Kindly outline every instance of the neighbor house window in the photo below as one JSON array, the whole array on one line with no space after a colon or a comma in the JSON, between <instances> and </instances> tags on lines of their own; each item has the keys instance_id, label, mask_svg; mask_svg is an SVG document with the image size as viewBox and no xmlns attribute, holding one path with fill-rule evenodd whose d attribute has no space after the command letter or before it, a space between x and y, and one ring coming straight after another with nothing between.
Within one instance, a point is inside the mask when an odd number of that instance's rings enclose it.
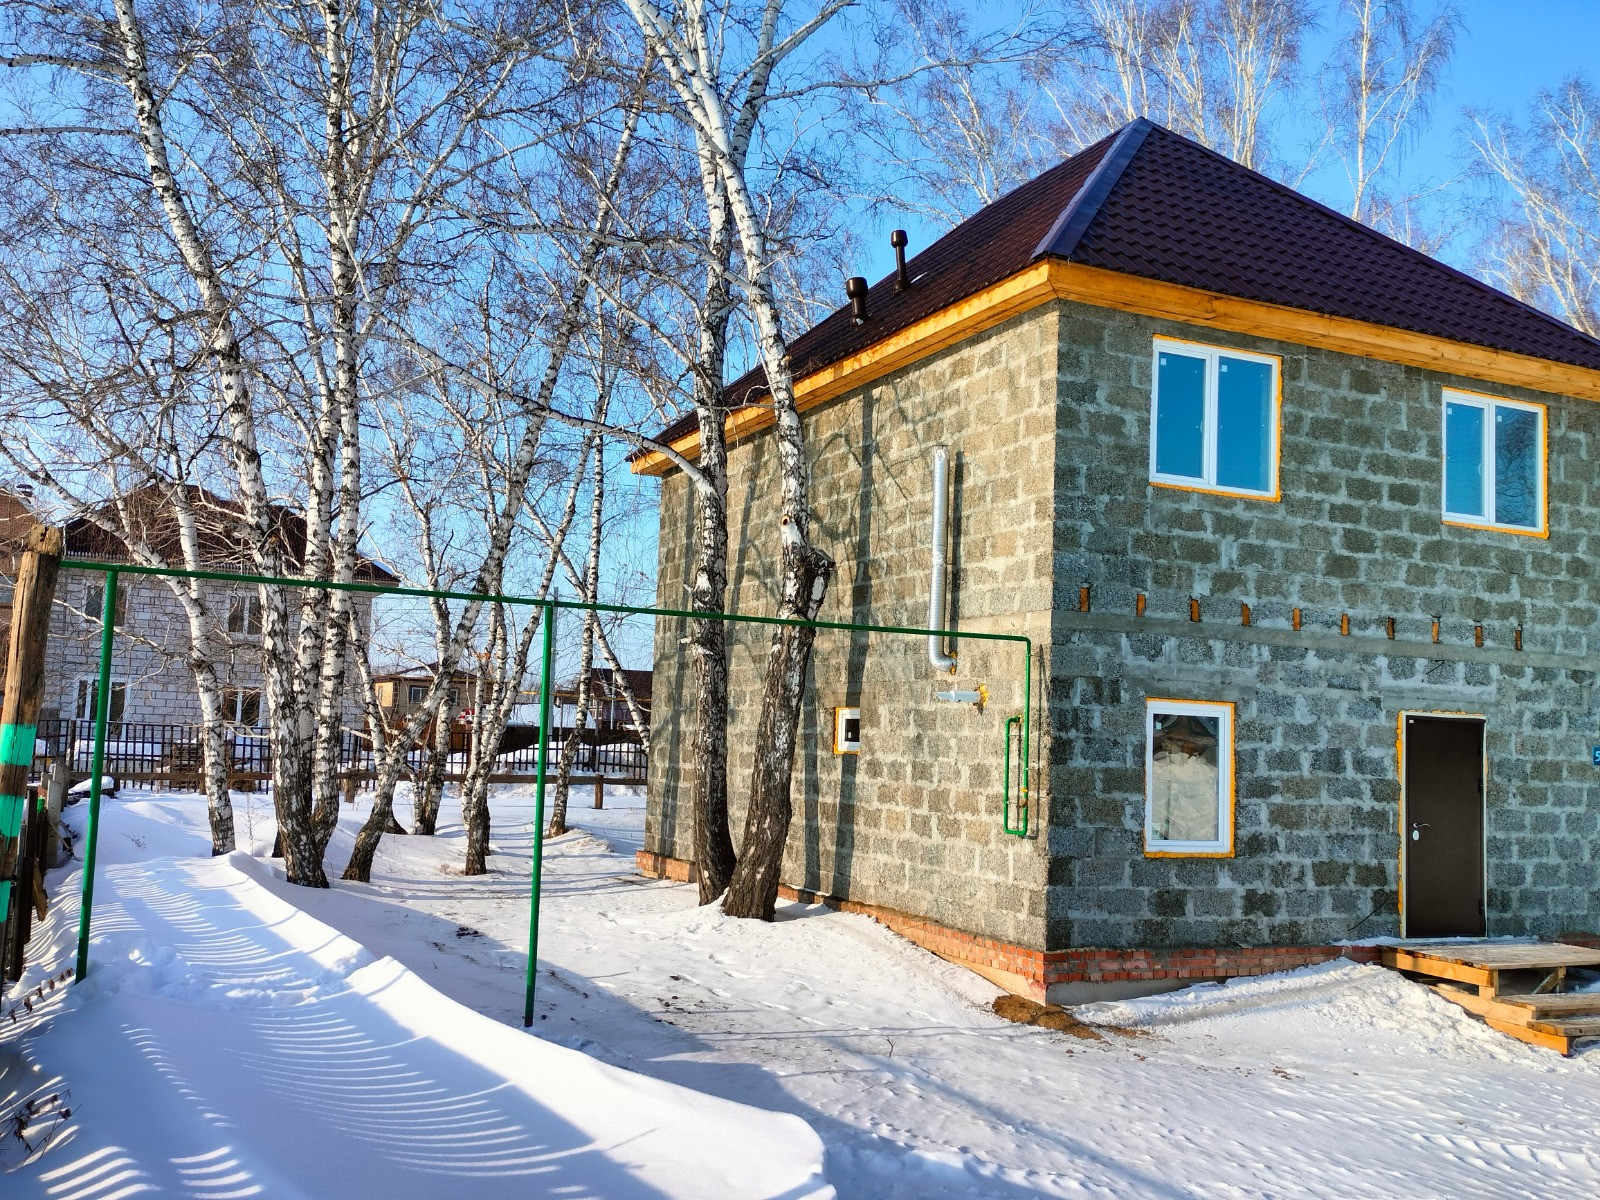
<instances>
[{"instance_id":1,"label":"neighbor house window","mask_svg":"<svg viewBox=\"0 0 1600 1200\"><path fill-rule=\"evenodd\" d=\"M258 636L261 632L261 604L258 596L235 596L230 598L227 625L227 631L231 634Z\"/></svg>"},{"instance_id":2,"label":"neighbor house window","mask_svg":"<svg viewBox=\"0 0 1600 1200\"><path fill-rule=\"evenodd\" d=\"M1538 534L1546 532L1546 496L1545 409L1541 405L1510 401L1445 390L1443 398L1444 456L1443 518L1447 522Z\"/></svg>"},{"instance_id":3,"label":"neighbor house window","mask_svg":"<svg viewBox=\"0 0 1600 1200\"><path fill-rule=\"evenodd\" d=\"M1146 776L1145 848L1147 854L1227 856L1233 852L1233 707L1231 703L1167 700L1147 701L1145 772Z\"/></svg>"},{"instance_id":4,"label":"neighbor house window","mask_svg":"<svg viewBox=\"0 0 1600 1200\"><path fill-rule=\"evenodd\" d=\"M84 616L98 622L102 618L105 598L105 587L103 583L93 583L86 586L82 612ZM119 583L117 587L115 617L118 628L124 624L127 616L127 590L125 584Z\"/></svg>"},{"instance_id":5,"label":"neighbor house window","mask_svg":"<svg viewBox=\"0 0 1600 1200\"><path fill-rule=\"evenodd\" d=\"M97 719L98 680L92 679L78 680L75 708L75 716L81 720L93 720ZM108 722L119 723L124 718L127 686L124 681L113 681L110 685L108 708Z\"/></svg>"},{"instance_id":6,"label":"neighbor house window","mask_svg":"<svg viewBox=\"0 0 1600 1200\"><path fill-rule=\"evenodd\" d=\"M423 685L410 685L408 691L408 702L414 705L422 702L427 691L427 687Z\"/></svg>"},{"instance_id":7,"label":"neighbor house window","mask_svg":"<svg viewBox=\"0 0 1600 1200\"><path fill-rule=\"evenodd\" d=\"M1276 498L1278 489L1279 362L1278 358L1157 338L1154 343L1154 379L1152 403L1151 480L1159 484L1208 489L1242 495Z\"/></svg>"},{"instance_id":8,"label":"neighbor house window","mask_svg":"<svg viewBox=\"0 0 1600 1200\"><path fill-rule=\"evenodd\" d=\"M223 698L223 714L225 719L250 728L255 728L261 725L261 713L262 695L259 688L224 689Z\"/></svg>"}]
</instances>

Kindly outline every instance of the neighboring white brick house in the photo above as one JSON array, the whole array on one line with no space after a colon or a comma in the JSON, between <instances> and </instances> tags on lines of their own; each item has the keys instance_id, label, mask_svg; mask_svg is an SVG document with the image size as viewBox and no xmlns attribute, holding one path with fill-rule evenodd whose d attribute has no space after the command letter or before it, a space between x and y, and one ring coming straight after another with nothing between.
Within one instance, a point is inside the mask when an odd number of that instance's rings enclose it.
<instances>
[{"instance_id":1,"label":"neighboring white brick house","mask_svg":"<svg viewBox=\"0 0 1600 1200\"><path fill-rule=\"evenodd\" d=\"M189 640L187 617L164 580L124 575L119 585L118 626L115 634L110 717L116 722L195 725L200 717L194 682L186 662ZM61 572L51 626L41 718L92 719L98 677L104 576L70 569ZM250 586L217 584L208 599L227 649L217 663L230 717L242 727L261 727L266 717L262 706L258 596ZM362 721L360 706L352 695L345 704L345 723L355 729ZM370 618L371 597L361 596L357 601L364 622Z\"/></svg>"},{"instance_id":2,"label":"neighboring white brick house","mask_svg":"<svg viewBox=\"0 0 1600 1200\"><path fill-rule=\"evenodd\" d=\"M195 725L201 718L188 658L190 641L187 617L167 582L155 576L120 576L109 716L124 725ZM58 581L46 658L46 691L41 704L41 723L93 719L98 680L105 575L70 567L73 560L128 561L123 543L89 521L80 519L66 526L66 560ZM228 715L241 732L264 726L258 589L248 585L209 583L206 598L224 651L216 663ZM245 571L216 534L202 535L203 544L218 541L215 569ZM347 729L359 732L365 721L353 687L345 702L344 718ZM392 583L396 578L379 564L363 558L358 574L363 580ZM291 550L297 545L298 519L285 510L280 515ZM372 597L361 593L354 599L363 624L370 622ZM163 539L146 528L144 539L161 549ZM226 503L206 496L206 503L217 508ZM147 524L160 531L159 514Z\"/></svg>"}]
</instances>

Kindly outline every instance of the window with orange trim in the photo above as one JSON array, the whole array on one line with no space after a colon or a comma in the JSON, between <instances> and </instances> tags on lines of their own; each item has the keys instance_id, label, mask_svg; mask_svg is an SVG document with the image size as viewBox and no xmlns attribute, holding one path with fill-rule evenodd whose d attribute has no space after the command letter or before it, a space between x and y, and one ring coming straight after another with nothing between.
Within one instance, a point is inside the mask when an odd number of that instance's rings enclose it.
<instances>
[{"instance_id":1,"label":"window with orange trim","mask_svg":"<svg viewBox=\"0 0 1600 1200\"><path fill-rule=\"evenodd\" d=\"M1158 338L1154 340L1150 466L1152 482L1268 498L1276 497L1278 489L1279 361L1276 357Z\"/></svg>"},{"instance_id":2,"label":"window with orange trim","mask_svg":"<svg viewBox=\"0 0 1600 1200\"><path fill-rule=\"evenodd\" d=\"M1147 853L1181 855L1225 855L1233 852L1232 803L1234 782L1233 707L1231 703L1154 699L1147 701L1145 770L1146 776L1145 848Z\"/></svg>"},{"instance_id":3,"label":"window with orange trim","mask_svg":"<svg viewBox=\"0 0 1600 1200\"><path fill-rule=\"evenodd\" d=\"M1446 390L1443 395L1444 467L1442 518L1448 522L1481 525L1527 533L1544 531L1545 522L1546 467L1544 406Z\"/></svg>"}]
</instances>

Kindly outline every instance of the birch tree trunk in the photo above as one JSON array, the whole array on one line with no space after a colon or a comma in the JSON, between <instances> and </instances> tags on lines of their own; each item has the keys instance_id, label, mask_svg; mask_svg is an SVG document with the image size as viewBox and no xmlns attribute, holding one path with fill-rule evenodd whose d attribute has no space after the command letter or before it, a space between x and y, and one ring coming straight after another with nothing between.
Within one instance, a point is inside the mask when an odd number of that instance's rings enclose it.
<instances>
[{"instance_id":1,"label":"birch tree trunk","mask_svg":"<svg viewBox=\"0 0 1600 1200\"><path fill-rule=\"evenodd\" d=\"M809 469L794 392L793 375L772 280L774 262L746 172L749 151L778 66L847 5L839 0L822 4L809 19L779 39L785 0L766 0L760 6L747 63L729 64L703 0L683 0L670 17L652 0L625 0L652 53L660 58L698 148L721 182L744 266L744 290L770 395L780 479L780 499L777 523L781 559L777 616L812 621L820 610L834 566L831 556L810 541ZM804 695L814 631L782 626L773 637L766 672L743 844L723 904L730 915L771 919L791 811L790 789L796 728ZM731 69L738 98L731 100L721 90Z\"/></svg>"},{"instance_id":2,"label":"birch tree trunk","mask_svg":"<svg viewBox=\"0 0 1600 1200\"><path fill-rule=\"evenodd\" d=\"M573 726L562 748L547 836L556 837L566 832L569 791L573 765L587 725L588 708L592 691L595 636L599 614L590 610L585 612L581 636L576 709ZM591 500L589 544L581 595L588 603L597 603L605 502L604 444L594 438L594 461Z\"/></svg>"},{"instance_id":3,"label":"birch tree trunk","mask_svg":"<svg viewBox=\"0 0 1600 1200\"><path fill-rule=\"evenodd\" d=\"M468 763L461 789L463 824L467 836L463 874L473 876L486 874L491 825L488 792L499 743L504 729L503 722L497 729L492 718L509 673L509 632L505 606L496 604L490 609L490 630L477 685Z\"/></svg>"},{"instance_id":4,"label":"birch tree trunk","mask_svg":"<svg viewBox=\"0 0 1600 1200\"><path fill-rule=\"evenodd\" d=\"M588 721L588 709L592 692L595 613L590 612L584 616L577 681L576 706L573 725L561 747L551 809L546 836L552 838L559 837L568 831L567 820L569 793L574 761L580 750Z\"/></svg>"},{"instance_id":5,"label":"birch tree trunk","mask_svg":"<svg viewBox=\"0 0 1600 1200\"><path fill-rule=\"evenodd\" d=\"M729 279L732 233L725 188L709 154L702 150L698 156L707 200L709 262L700 313L699 351L695 380L695 407L700 434L699 475L696 490L696 559L691 598L692 611L719 614L725 612L728 554L726 407L722 400L728 325L733 305ZM701 904L710 904L725 892L736 864L728 808L727 759L728 688L727 629L724 621L701 619L690 622L690 653L695 676L694 770L691 799L698 896Z\"/></svg>"},{"instance_id":6,"label":"birch tree trunk","mask_svg":"<svg viewBox=\"0 0 1600 1200\"><path fill-rule=\"evenodd\" d=\"M413 800L413 834L432 837L436 832L450 756L452 725L444 706L436 716L432 735L425 753L423 769L415 785L416 789Z\"/></svg>"}]
</instances>

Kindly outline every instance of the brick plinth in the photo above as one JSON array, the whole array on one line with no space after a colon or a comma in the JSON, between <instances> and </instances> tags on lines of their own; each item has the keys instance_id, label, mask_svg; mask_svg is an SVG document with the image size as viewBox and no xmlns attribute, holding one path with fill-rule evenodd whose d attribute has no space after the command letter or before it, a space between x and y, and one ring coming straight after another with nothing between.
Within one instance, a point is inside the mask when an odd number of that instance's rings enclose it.
<instances>
[{"instance_id":1,"label":"brick plinth","mask_svg":"<svg viewBox=\"0 0 1600 1200\"><path fill-rule=\"evenodd\" d=\"M1380 959L1378 947L1331 945L1153 949L1079 948L1056 951L1040 951L945 927L927 919L888 908L856 902L780 884L781 898L871 917L899 935L945 959L967 967L1016 992L1042 1000L1052 984L1111 984L1150 981L1202 981L1286 971L1338 958L1375 965ZM636 853L636 866L644 875L684 882L692 877L691 863L643 850Z\"/></svg>"}]
</instances>

